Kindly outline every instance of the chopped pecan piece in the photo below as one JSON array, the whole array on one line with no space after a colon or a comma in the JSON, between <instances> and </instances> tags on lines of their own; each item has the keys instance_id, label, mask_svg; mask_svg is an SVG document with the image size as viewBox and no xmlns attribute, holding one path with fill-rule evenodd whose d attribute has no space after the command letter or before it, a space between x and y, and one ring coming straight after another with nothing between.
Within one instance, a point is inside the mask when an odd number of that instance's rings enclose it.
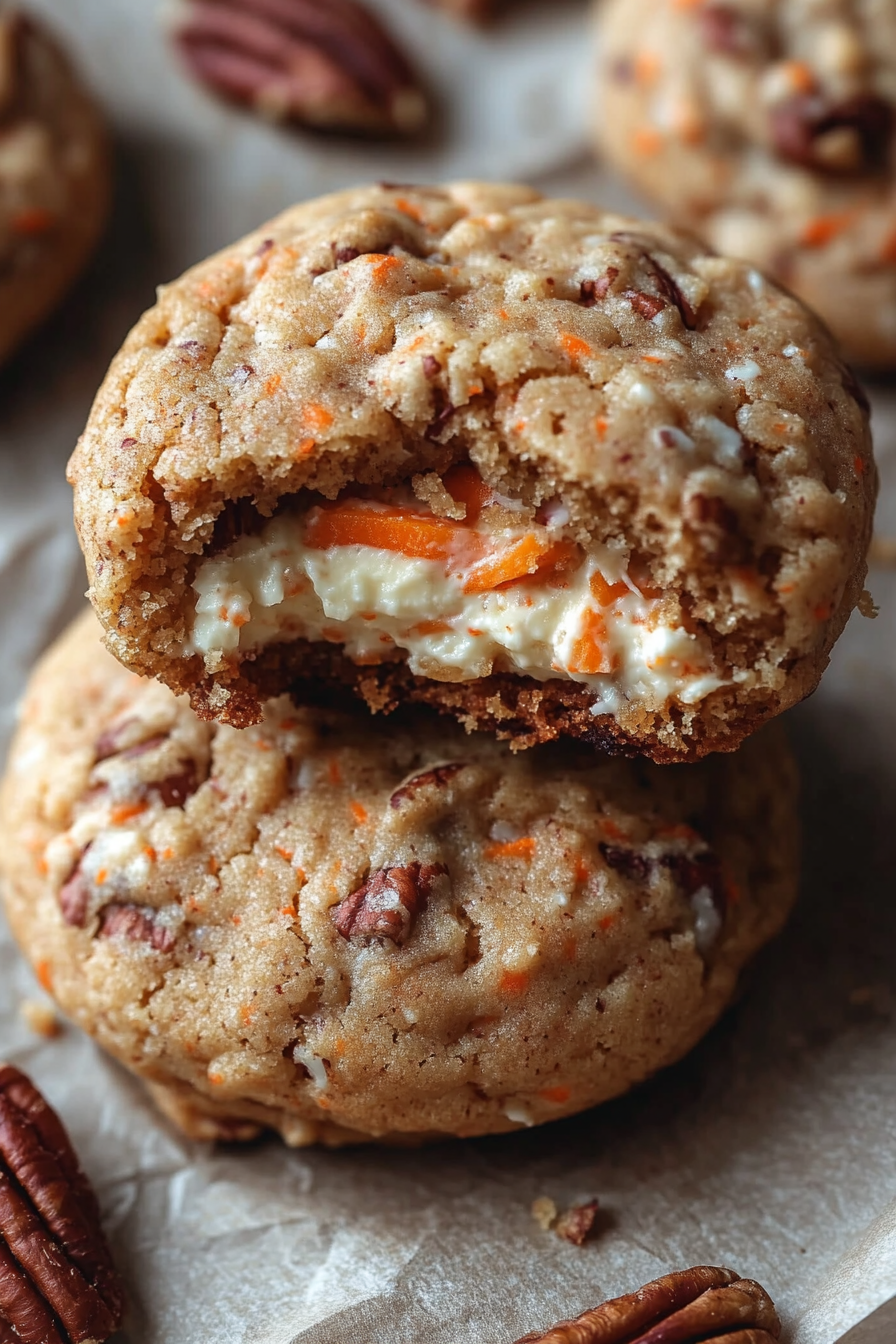
<instances>
[{"instance_id":1,"label":"chopped pecan piece","mask_svg":"<svg viewBox=\"0 0 896 1344\"><path fill-rule=\"evenodd\" d=\"M58 899L63 917L66 923L74 927L85 927L93 885L83 872L81 867L86 849L82 853L74 869L60 890Z\"/></svg>"},{"instance_id":2,"label":"chopped pecan piece","mask_svg":"<svg viewBox=\"0 0 896 1344\"><path fill-rule=\"evenodd\" d=\"M756 1282L741 1279L731 1270L709 1267L699 1267L664 1276L633 1293L611 1300L573 1320L562 1322L544 1334L530 1333L516 1344L772 1344L780 1335L780 1322L771 1299Z\"/></svg>"},{"instance_id":3,"label":"chopped pecan piece","mask_svg":"<svg viewBox=\"0 0 896 1344\"><path fill-rule=\"evenodd\" d=\"M776 105L770 113L770 127L773 145L780 156L801 166L834 173L852 173L879 170L886 166L892 143L894 127L894 108L889 102L874 94L861 94L830 104L820 93L797 94Z\"/></svg>"},{"instance_id":4,"label":"chopped pecan piece","mask_svg":"<svg viewBox=\"0 0 896 1344\"><path fill-rule=\"evenodd\" d=\"M605 298L611 286L619 274L619 268L610 266L601 277L596 280L583 280L580 285L580 304L585 307L594 307L597 303Z\"/></svg>"},{"instance_id":5,"label":"chopped pecan piece","mask_svg":"<svg viewBox=\"0 0 896 1344\"><path fill-rule=\"evenodd\" d=\"M445 787L449 783L465 768L464 762L447 764L433 768L413 777L392 794L390 801L390 806L395 809L400 808L403 803L412 799L423 789L434 787L439 788Z\"/></svg>"},{"instance_id":6,"label":"chopped pecan piece","mask_svg":"<svg viewBox=\"0 0 896 1344\"><path fill-rule=\"evenodd\" d=\"M651 864L648 858L632 849L600 842L599 848L608 866L630 880L637 881L643 881L649 876Z\"/></svg>"},{"instance_id":7,"label":"chopped pecan piece","mask_svg":"<svg viewBox=\"0 0 896 1344\"><path fill-rule=\"evenodd\" d=\"M101 1228L98 1205L60 1121L27 1077L13 1066L0 1064L0 1339L30 1344L82 1344L106 1340L121 1324L125 1297Z\"/></svg>"},{"instance_id":8,"label":"chopped pecan piece","mask_svg":"<svg viewBox=\"0 0 896 1344\"><path fill-rule=\"evenodd\" d=\"M599 1208L599 1201L595 1199L585 1204L573 1206L561 1214L553 1228L556 1235L576 1246L582 1246L592 1230Z\"/></svg>"},{"instance_id":9,"label":"chopped pecan piece","mask_svg":"<svg viewBox=\"0 0 896 1344\"><path fill-rule=\"evenodd\" d=\"M342 901L330 914L336 928L342 938L367 940L386 938L401 946L409 940L416 917L425 906L434 880L448 871L443 864L414 864L385 868L376 872L358 889Z\"/></svg>"},{"instance_id":10,"label":"chopped pecan piece","mask_svg":"<svg viewBox=\"0 0 896 1344\"><path fill-rule=\"evenodd\" d=\"M103 910L99 936L108 938L118 935L148 944L153 950L163 953L171 952L175 946L175 939L168 929L156 921L155 916L156 912L150 908L128 903L111 903Z\"/></svg>"},{"instance_id":11,"label":"chopped pecan piece","mask_svg":"<svg viewBox=\"0 0 896 1344\"><path fill-rule=\"evenodd\" d=\"M747 548L746 539L741 536L738 514L719 496L696 493L686 501L684 513L687 522L707 556L719 562L735 564L744 559Z\"/></svg>"},{"instance_id":12,"label":"chopped pecan piece","mask_svg":"<svg viewBox=\"0 0 896 1344\"><path fill-rule=\"evenodd\" d=\"M189 0L173 35L192 74L219 94L279 120L300 122L318 128L404 133L417 131L426 118L426 106L407 61L375 16L357 0Z\"/></svg>"},{"instance_id":13,"label":"chopped pecan piece","mask_svg":"<svg viewBox=\"0 0 896 1344\"><path fill-rule=\"evenodd\" d=\"M642 291L628 290L625 295L634 311L647 320L651 320L667 306L665 299Z\"/></svg>"}]
</instances>

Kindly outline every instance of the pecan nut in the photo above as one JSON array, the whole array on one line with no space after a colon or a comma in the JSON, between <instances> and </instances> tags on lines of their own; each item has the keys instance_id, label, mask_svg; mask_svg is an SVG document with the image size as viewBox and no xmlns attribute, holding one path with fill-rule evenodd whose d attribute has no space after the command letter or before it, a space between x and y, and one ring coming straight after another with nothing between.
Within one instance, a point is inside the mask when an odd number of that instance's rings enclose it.
<instances>
[{"instance_id":1,"label":"pecan nut","mask_svg":"<svg viewBox=\"0 0 896 1344\"><path fill-rule=\"evenodd\" d=\"M782 158L802 166L825 172L845 174L878 170L886 166L891 147L896 116L892 104L875 94L858 94L833 104L818 93L796 94L776 105L770 113L770 131L775 150Z\"/></svg>"},{"instance_id":2,"label":"pecan nut","mask_svg":"<svg viewBox=\"0 0 896 1344\"><path fill-rule=\"evenodd\" d=\"M379 21L357 0L188 0L172 34L186 64L195 77L224 97L249 106L267 117L325 129L412 133L426 121L427 107L408 62Z\"/></svg>"},{"instance_id":3,"label":"pecan nut","mask_svg":"<svg viewBox=\"0 0 896 1344\"><path fill-rule=\"evenodd\" d=\"M445 865L414 863L403 867L396 866L378 870L359 888L343 900L330 914L338 933L345 939L369 941L385 937L401 947L410 937L415 919L424 907L436 878L448 872Z\"/></svg>"},{"instance_id":4,"label":"pecan nut","mask_svg":"<svg viewBox=\"0 0 896 1344\"><path fill-rule=\"evenodd\" d=\"M390 806L394 809L399 809L406 802L413 800L420 791L433 788L444 788L460 773L466 768L464 762L455 762L438 766L414 776L393 793L390 799Z\"/></svg>"},{"instance_id":5,"label":"pecan nut","mask_svg":"<svg viewBox=\"0 0 896 1344\"><path fill-rule=\"evenodd\" d=\"M0 1064L0 1337L28 1344L80 1344L107 1339L121 1325L125 1297L101 1227L98 1205L59 1119L26 1076L12 1066Z\"/></svg>"},{"instance_id":6,"label":"pecan nut","mask_svg":"<svg viewBox=\"0 0 896 1344\"><path fill-rule=\"evenodd\" d=\"M780 1337L780 1322L770 1297L757 1282L740 1279L732 1270L704 1266L663 1276L633 1293L611 1300L571 1321L564 1321L543 1334L528 1334L516 1344L771 1344Z\"/></svg>"}]
</instances>

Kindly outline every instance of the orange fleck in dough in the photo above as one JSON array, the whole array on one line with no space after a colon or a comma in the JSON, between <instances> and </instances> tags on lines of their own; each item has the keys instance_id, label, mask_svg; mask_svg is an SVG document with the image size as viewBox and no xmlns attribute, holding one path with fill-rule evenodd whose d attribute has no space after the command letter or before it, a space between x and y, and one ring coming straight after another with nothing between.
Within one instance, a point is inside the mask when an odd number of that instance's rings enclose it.
<instances>
[{"instance_id":1,"label":"orange fleck in dough","mask_svg":"<svg viewBox=\"0 0 896 1344\"><path fill-rule=\"evenodd\" d=\"M514 996L524 993L529 986L530 978L528 972L520 971L516 972L507 970L502 973L499 984L501 992L508 996Z\"/></svg>"},{"instance_id":2,"label":"orange fleck in dough","mask_svg":"<svg viewBox=\"0 0 896 1344\"><path fill-rule=\"evenodd\" d=\"M334 417L330 411L322 404L311 402L304 406L302 412L302 420L305 427L316 433L324 431L332 426Z\"/></svg>"},{"instance_id":3,"label":"orange fleck in dough","mask_svg":"<svg viewBox=\"0 0 896 1344\"><path fill-rule=\"evenodd\" d=\"M544 1100L558 1105L562 1105L569 1101L571 1096L571 1089L566 1086L558 1085L541 1090L538 1095Z\"/></svg>"},{"instance_id":4,"label":"orange fleck in dough","mask_svg":"<svg viewBox=\"0 0 896 1344\"><path fill-rule=\"evenodd\" d=\"M275 394L282 384L282 376L276 373L265 382L264 389L266 395L271 396Z\"/></svg>"},{"instance_id":5,"label":"orange fleck in dough","mask_svg":"<svg viewBox=\"0 0 896 1344\"><path fill-rule=\"evenodd\" d=\"M414 220L419 223L425 223L425 218L423 212L418 206L404 198L397 198L394 202L395 208Z\"/></svg>"},{"instance_id":6,"label":"orange fleck in dough","mask_svg":"<svg viewBox=\"0 0 896 1344\"><path fill-rule=\"evenodd\" d=\"M632 139L632 145L635 152L642 157L649 157L658 154L663 146L663 138L661 134L656 128L647 126L637 129L634 133Z\"/></svg>"},{"instance_id":7,"label":"orange fleck in dough","mask_svg":"<svg viewBox=\"0 0 896 1344\"><path fill-rule=\"evenodd\" d=\"M534 856L538 843L531 837L523 837L519 839L507 842L498 842L486 847L484 856L489 859L522 858L529 862Z\"/></svg>"},{"instance_id":8,"label":"orange fleck in dough","mask_svg":"<svg viewBox=\"0 0 896 1344\"><path fill-rule=\"evenodd\" d=\"M35 966L35 974L38 981L42 988L49 993L52 993L53 984L51 966L49 961L45 960L39 960Z\"/></svg>"},{"instance_id":9,"label":"orange fleck in dough","mask_svg":"<svg viewBox=\"0 0 896 1344\"><path fill-rule=\"evenodd\" d=\"M33 237L41 235L49 231L55 222L55 217L49 210L39 207L33 207L21 211L12 218L12 229L14 233L22 237Z\"/></svg>"},{"instance_id":10,"label":"orange fleck in dough","mask_svg":"<svg viewBox=\"0 0 896 1344\"><path fill-rule=\"evenodd\" d=\"M584 615L581 636L573 643L572 656L569 666L569 672L585 675L603 675L612 673L614 669L613 661L606 649L608 637L606 623L603 616L589 608Z\"/></svg>"},{"instance_id":11,"label":"orange fleck in dough","mask_svg":"<svg viewBox=\"0 0 896 1344\"><path fill-rule=\"evenodd\" d=\"M365 807L359 801L351 801L350 808L355 821L359 825L365 825L369 820L369 815Z\"/></svg>"},{"instance_id":12,"label":"orange fleck in dough","mask_svg":"<svg viewBox=\"0 0 896 1344\"><path fill-rule=\"evenodd\" d=\"M573 333L563 331L560 335L560 342L564 351L570 359L577 360L593 354L592 347L584 340Z\"/></svg>"},{"instance_id":13,"label":"orange fleck in dough","mask_svg":"<svg viewBox=\"0 0 896 1344\"><path fill-rule=\"evenodd\" d=\"M615 601L628 595L630 590L627 584L621 580L611 584L607 582L599 571L595 571L590 580L590 586L592 594L600 606L611 606Z\"/></svg>"},{"instance_id":14,"label":"orange fleck in dough","mask_svg":"<svg viewBox=\"0 0 896 1344\"><path fill-rule=\"evenodd\" d=\"M402 266L401 260L394 256L382 254L371 254L364 259L372 265L372 276L375 284L379 285L385 283L392 272Z\"/></svg>"}]
</instances>

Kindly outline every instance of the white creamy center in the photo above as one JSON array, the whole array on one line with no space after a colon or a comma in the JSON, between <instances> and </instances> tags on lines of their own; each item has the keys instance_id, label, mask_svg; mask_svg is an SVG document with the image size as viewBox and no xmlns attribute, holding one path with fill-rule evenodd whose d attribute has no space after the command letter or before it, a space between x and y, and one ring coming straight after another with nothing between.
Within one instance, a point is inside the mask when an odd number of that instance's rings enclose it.
<instances>
[{"instance_id":1,"label":"white creamy center","mask_svg":"<svg viewBox=\"0 0 896 1344\"><path fill-rule=\"evenodd\" d=\"M272 519L258 536L240 538L223 553L201 563L193 585L197 595L193 627L183 655L201 654L212 671L232 654L294 639L334 642L357 664L374 664L402 650L413 673L445 681L468 681L497 672L510 672L540 680L560 677L586 684L595 695L594 713L614 712L626 698L657 710L672 697L692 704L722 685L705 640L662 618L662 601L645 597L626 576L623 558L608 547L594 546L569 573L535 573L487 591L470 591L463 574L441 560L415 557L370 545L340 544L321 549L307 544L304 515L284 514ZM499 543L511 548L527 533L501 533Z\"/></svg>"}]
</instances>

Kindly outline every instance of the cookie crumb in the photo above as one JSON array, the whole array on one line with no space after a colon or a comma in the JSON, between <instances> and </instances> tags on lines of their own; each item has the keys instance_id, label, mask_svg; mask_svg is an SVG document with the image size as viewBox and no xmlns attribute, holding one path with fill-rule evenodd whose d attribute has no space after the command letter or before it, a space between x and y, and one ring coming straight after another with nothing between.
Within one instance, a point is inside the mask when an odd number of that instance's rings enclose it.
<instances>
[{"instance_id":1,"label":"cookie crumb","mask_svg":"<svg viewBox=\"0 0 896 1344\"><path fill-rule=\"evenodd\" d=\"M866 589L864 589L857 604L857 609L862 616L868 619L876 619L881 609L874 602L871 593Z\"/></svg>"},{"instance_id":2,"label":"cookie crumb","mask_svg":"<svg viewBox=\"0 0 896 1344\"><path fill-rule=\"evenodd\" d=\"M54 1039L62 1033L62 1026L57 1017L53 1006L45 1001L32 999L26 999L21 1002L19 1010L20 1016L28 1028L34 1033L47 1039Z\"/></svg>"},{"instance_id":3,"label":"cookie crumb","mask_svg":"<svg viewBox=\"0 0 896 1344\"><path fill-rule=\"evenodd\" d=\"M555 1235L577 1246L582 1246L592 1230L599 1208L599 1201L595 1199L585 1204L573 1206L561 1215L554 1227Z\"/></svg>"},{"instance_id":4,"label":"cookie crumb","mask_svg":"<svg viewBox=\"0 0 896 1344\"><path fill-rule=\"evenodd\" d=\"M554 1201L548 1197L539 1197L534 1200L531 1207L531 1215L544 1231L548 1231L558 1218L558 1210Z\"/></svg>"}]
</instances>

